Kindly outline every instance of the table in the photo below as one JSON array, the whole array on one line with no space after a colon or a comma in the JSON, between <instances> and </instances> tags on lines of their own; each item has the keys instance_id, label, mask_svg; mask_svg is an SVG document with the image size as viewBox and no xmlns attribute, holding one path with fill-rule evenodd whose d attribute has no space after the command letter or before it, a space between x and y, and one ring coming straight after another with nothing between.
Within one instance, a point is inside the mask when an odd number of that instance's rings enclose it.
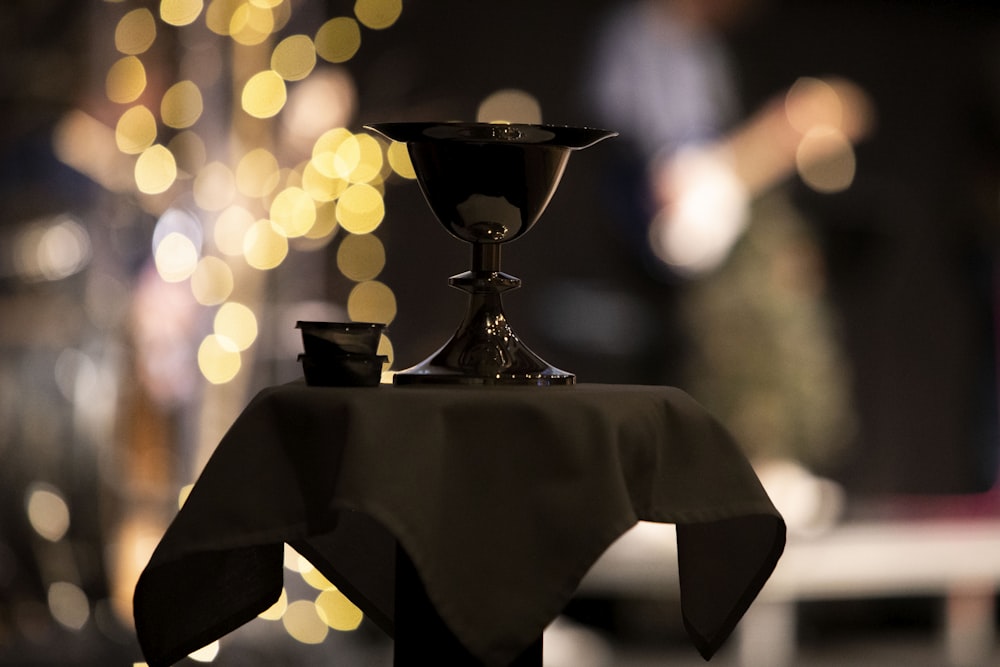
<instances>
[{"instance_id":1,"label":"table","mask_svg":"<svg viewBox=\"0 0 1000 667\"><path fill-rule=\"evenodd\" d=\"M684 392L670 387L584 384L562 387L418 387L322 388L293 383L265 389L255 396L222 439L140 577L133 597L136 631L149 666L165 667L248 621L275 602L281 591L283 543L289 543L390 635L394 634L395 553L398 545L408 555L440 617L470 653L487 665L505 665L533 644L572 597L580 581L606 548L640 520L676 524L682 616L692 642L708 659L728 637L775 567L784 547L786 527L736 444L716 420Z\"/></svg>"}]
</instances>

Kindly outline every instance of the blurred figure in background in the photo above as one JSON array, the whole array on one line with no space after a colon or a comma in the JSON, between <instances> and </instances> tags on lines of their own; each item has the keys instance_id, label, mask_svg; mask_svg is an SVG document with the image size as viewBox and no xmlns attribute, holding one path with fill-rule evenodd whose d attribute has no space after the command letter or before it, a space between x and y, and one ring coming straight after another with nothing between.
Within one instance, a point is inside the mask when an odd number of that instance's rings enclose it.
<instances>
[{"instance_id":1,"label":"blurred figure in background","mask_svg":"<svg viewBox=\"0 0 1000 667\"><path fill-rule=\"evenodd\" d=\"M689 390L731 428L755 461L791 460L838 479L861 495L985 490L996 472L995 402L991 311L992 231L996 216L995 116L989 113L995 82L975 79L983 69L983 30L966 6L951 12L913 9L890 1L871 11L867 3L801 8L785 2L645 0L622 6L607 25L592 68L590 99L604 125L621 130L625 151L611 178L620 197L613 203L621 230L652 275L674 289L683 344L674 347L682 373L666 380ZM945 52L914 53L943 35L964 45L947 52L949 68L931 66Z\"/></svg>"},{"instance_id":2,"label":"blurred figure in background","mask_svg":"<svg viewBox=\"0 0 1000 667\"><path fill-rule=\"evenodd\" d=\"M688 390L731 428L763 474L766 467L784 471L800 464L819 470L836 458L844 447L852 421L843 373L824 301L814 240L777 186L794 173L797 149L805 134L821 125L849 146L867 132L868 114L864 93L846 81L807 80L764 104L754 115L743 114L737 75L727 42L727 33L758 8L752 0L717 0L710 2L659 0L630 3L609 21L595 59L590 97L604 124L621 130L624 150L615 169L617 221L652 278L664 282L676 295L678 327L673 353L679 372L662 380ZM834 159L841 144L831 141L810 158L817 163Z\"/></svg>"}]
</instances>

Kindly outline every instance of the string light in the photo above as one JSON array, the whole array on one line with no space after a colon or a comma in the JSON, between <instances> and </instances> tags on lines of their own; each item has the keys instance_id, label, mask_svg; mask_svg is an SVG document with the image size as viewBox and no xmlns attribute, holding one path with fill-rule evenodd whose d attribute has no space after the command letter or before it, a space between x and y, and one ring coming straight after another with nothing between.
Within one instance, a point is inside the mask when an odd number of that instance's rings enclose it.
<instances>
[{"instance_id":1,"label":"string light","mask_svg":"<svg viewBox=\"0 0 1000 667\"><path fill-rule=\"evenodd\" d=\"M227 308L231 294L239 292L240 273L233 262L264 271L279 267L289 255L291 241L302 252L322 247L341 229L346 237L338 247L337 265L346 279L356 282L349 313L382 313L388 320L395 315L395 298L389 288L376 280L386 261L384 247L374 234L385 214L382 185L387 177L415 178L405 147L344 127L354 106L355 87L339 65L350 61L362 47L364 30L385 30L399 21L403 7L401 0L357 0L351 15L335 16L319 25L314 34L278 35L290 21L295 3L285 0L162 0L154 7L128 8L125 0L114 33L114 46L119 56L107 71L104 90L109 101L122 106L113 135L117 153L131 158L133 190L143 197L185 198L208 221L211 244L203 248L200 237L183 230L162 231L154 242L153 260L163 281L189 283L192 296L201 306ZM164 31L186 29L199 23L217 37L231 40L237 49L270 49L264 69L248 72L235 84L237 112L264 121L293 113L296 122L286 130L291 142L308 141L309 159L295 166L281 165L277 152L264 146L247 146L237 160L221 154L218 143L206 144L203 122L212 77L160 82L151 72L160 72L153 47ZM199 366L208 381L222 384L237 374L245 346L218 330L204 339L199 349ZM290 103L288 82L298 82L300 92L322 91L325 108L316 112L314 103L285 112ZM67 146L64 155L84 156L84 151ZM320 117L334 123L322 129L316 124Z\"/></svg>"}]
</instances>

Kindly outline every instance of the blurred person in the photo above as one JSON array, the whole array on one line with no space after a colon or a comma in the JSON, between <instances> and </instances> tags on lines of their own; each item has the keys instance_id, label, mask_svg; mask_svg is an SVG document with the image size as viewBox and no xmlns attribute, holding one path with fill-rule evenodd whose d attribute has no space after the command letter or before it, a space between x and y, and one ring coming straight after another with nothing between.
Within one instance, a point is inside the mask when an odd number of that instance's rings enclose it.
<instances>
[{"instance_id":1,"label":"blurred person","mask_svg":"<svg viewBox=\"0 0 1000 667\"><path fill-rule=\"evenodd\" d=\"M966 2L951 8L914 9L903 3L825 5L770 2L651 0L627 4L606 27L591 76L591 99L604 124L620 129L629 149L615 171L623 231L650 272L673 287L687 346L676 349L685 370L676 380L723 418L756 460L790 457L835 477L859 495L971 491L988 489L997 470L991 288L991 222L996 216L996 90L982 66L997 59L980 51L992 33ZM756 99L757 112L744 118L739 100ZM737 19L747 19L751 28L735 31ZM821 182L840 169L841 182ZM731 56L737 45L744 60Z\"/></svg>"},{"instance_id":2,"label":"blurred person","mask_svg":"<svg viewBox=\"0 0 1000 667\"><path fill-rule=\"evenodd\" d=\"M744 114L736 71L727 41L729 32L760 7L750 0L643 0L620 7L605 24L590 73L589 98L602 123L621 132L622 150L610 177L619 196L613 203L617 223L652 279L662 282L674 301L679 332L657 344L673 344L678 371L662 380L686 388L729 426L762 473L771 468L784 481L793 470L810 479L812 469L823 469L842 453L852 422L845 377L822 292L814 240L778 186L794 173L799 145L810 128L827 124L849 144L860 140L868 130L870 114L864 92L846 80L809 79L766 102L753 115ZM835 157L833 149L818 152L812 159L817 162Z\"/></svg>"},{"instance_id":3,"label":"blurred person","mask_svg":"<svg viewBox=\"0 0 1000 667\"><path fill-rule=\"evenodd\" d=\"M766 97L778 82L805 71L848 77L864 89L877 113L877 123L868 141L857 147L857 171L849 188L823 194L800 179L792 179L793 202L815 231L822 258L827 300L837 315L838 338L850 362L852 395L859 426L853 445L835 472L856 498L874 506L895 497L909 505L915 498L969 493L968 503L998 504L981 495L995 486L998 463L995 302L997 234L1000 212L1000 6L975 0L917 3L899 1L826 3L811 1L773 3L754 30L744 31L738 49L755 63L747 75L748 96Z\"/></svg>"}]
</instances>

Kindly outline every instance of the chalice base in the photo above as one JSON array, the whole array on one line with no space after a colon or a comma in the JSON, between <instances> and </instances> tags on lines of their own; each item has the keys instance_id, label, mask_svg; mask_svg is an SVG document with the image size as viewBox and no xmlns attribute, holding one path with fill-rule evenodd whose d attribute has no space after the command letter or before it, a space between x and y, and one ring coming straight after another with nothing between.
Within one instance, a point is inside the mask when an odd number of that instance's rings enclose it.
<instances>
[{"instance_id":1,"label":"chalice base","mask_svg":"<svg viewBox=\"0 0 1000 667\"><path fill-rule=\"evenodd\" d=\"M519 285L518 279L498 271L474 270L452 277L449 282L454 287L469 293L470 299L468 311L464 320L450 340L430 357L413 367L396 373L393 379L394 385L438 384L479 385L529 385L542 386L575 384L575 375L551 366L528 348L512 330L504 314L500 294Z\"/></svg>"}]
</instances>

